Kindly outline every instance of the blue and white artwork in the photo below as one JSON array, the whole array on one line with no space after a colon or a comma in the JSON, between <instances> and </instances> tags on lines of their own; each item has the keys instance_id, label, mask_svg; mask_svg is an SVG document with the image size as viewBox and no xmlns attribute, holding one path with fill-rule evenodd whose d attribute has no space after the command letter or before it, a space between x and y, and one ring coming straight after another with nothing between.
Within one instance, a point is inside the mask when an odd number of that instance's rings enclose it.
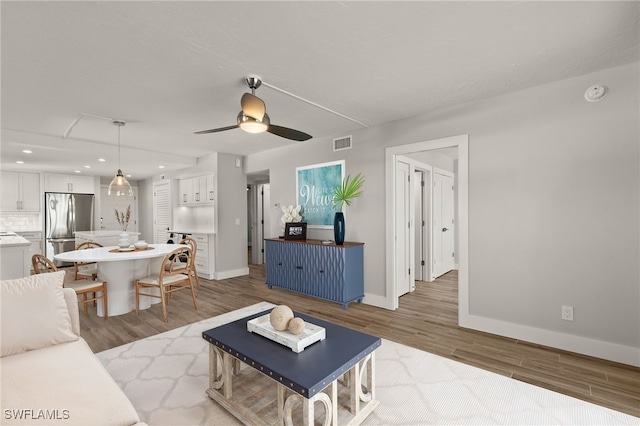
<instances>
[{"instance_id":1,"label":"blue and white artwork","mask_svg":"<svg viewBox=\"0 0 640 426\"><path fill-rule=\"evenodd\" d=\"M333 193L335 188L341 186L344 175L344 160L296 168L297 176L297 192L296 196L297 204L302 207L301 213L304 221L308 223L308 227L323 228L333 228L335 210L332 204Z\"/></svg>"}]
</instances>

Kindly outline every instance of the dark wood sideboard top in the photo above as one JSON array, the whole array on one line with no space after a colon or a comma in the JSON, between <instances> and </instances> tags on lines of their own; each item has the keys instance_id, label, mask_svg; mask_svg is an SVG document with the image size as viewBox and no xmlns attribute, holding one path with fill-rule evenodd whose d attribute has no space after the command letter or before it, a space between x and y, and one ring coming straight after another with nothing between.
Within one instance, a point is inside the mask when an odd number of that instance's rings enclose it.
<instances>
[{"instance_id":1,"label":"dark wood sideboard top","mask_svg":"<svg viewBox=\"0 0 640 426\"><path fill-rule=\"evenodd\" d=\"M328 243L323 243L324 240L313 239L299 240L286 240L282 238L268 238L264 241L271 241L285 243L304 244L313 245L317 245L333 247L351 247L365 244L361 242L351 242L345 241L343 245L339 246L334 243L336 242Z\"/></svg>"}]
</instances>

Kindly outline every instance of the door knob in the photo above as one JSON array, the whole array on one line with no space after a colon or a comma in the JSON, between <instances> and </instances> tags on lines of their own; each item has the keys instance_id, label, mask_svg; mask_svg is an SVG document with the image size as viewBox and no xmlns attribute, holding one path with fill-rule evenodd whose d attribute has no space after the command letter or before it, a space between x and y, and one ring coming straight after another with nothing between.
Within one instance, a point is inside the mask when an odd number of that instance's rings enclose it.
<instances>
[{"instance_id":1,"label":"door knob","mask_svg":"<svg viewBox=\"0 0 640 426\"><path fill-rule=\"evenodd\" d=\"M443 229L442 227L442 232L444 232L448 231L448 228L444 227Z\"/></svg>"}]
</instances>

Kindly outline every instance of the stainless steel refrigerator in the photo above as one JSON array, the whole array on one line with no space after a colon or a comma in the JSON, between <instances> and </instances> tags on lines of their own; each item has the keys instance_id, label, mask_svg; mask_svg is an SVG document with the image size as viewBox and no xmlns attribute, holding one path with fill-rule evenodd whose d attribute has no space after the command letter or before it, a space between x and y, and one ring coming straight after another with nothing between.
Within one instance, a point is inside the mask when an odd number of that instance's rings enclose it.
<instances>
[{"instance_id":1,"label":"stainless steel refrigerator","mask_svg":"<svg viewBox=\"0 0 640 426\"><path fill-rule=\"evenodd\" d=\"M75 241L75 231L93 231L95 198L94 194L82 194L60 193L46 192L45 197L45 256L50 259L53 260L54 255L65 252L74 250L76 246ZM72 264L67 262L53 261L57 266L66 266Z\"/></svg>"}]
</instances>

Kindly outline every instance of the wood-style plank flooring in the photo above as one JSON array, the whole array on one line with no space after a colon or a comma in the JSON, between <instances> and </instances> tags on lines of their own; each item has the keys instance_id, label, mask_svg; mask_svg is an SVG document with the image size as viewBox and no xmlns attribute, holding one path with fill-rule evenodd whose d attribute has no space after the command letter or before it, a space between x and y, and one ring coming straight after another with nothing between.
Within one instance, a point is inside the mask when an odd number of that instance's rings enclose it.
<instances>
[{"instance_id":1,"label":"wood-style plank flooring","mask_svg":"<svg viewBox=\"0 0 640 426\"><path fill-rule=\"evenodd\" d=\"M290 306L294 310L500 374L635 416L640 418L640 369L625 365L462 328L457 326L457 272L453 271L431 283L418 282L415 291L400 298L399 310L391 311L363 304L352 303L346 311L341 305L278 289L268 289L265 283L264 265L250 265L250 275L219 281L200 279L202 288L197 291L199 310L195 312L189 291L175 292L168 308L169 323L163 323L161 307L158 303L138 316L134 312L105 320L96 316L95 309L89 311L89 315L80 314L81 334L95 353L101 351L263 301Z\"/></svg>"}]
</instances>

